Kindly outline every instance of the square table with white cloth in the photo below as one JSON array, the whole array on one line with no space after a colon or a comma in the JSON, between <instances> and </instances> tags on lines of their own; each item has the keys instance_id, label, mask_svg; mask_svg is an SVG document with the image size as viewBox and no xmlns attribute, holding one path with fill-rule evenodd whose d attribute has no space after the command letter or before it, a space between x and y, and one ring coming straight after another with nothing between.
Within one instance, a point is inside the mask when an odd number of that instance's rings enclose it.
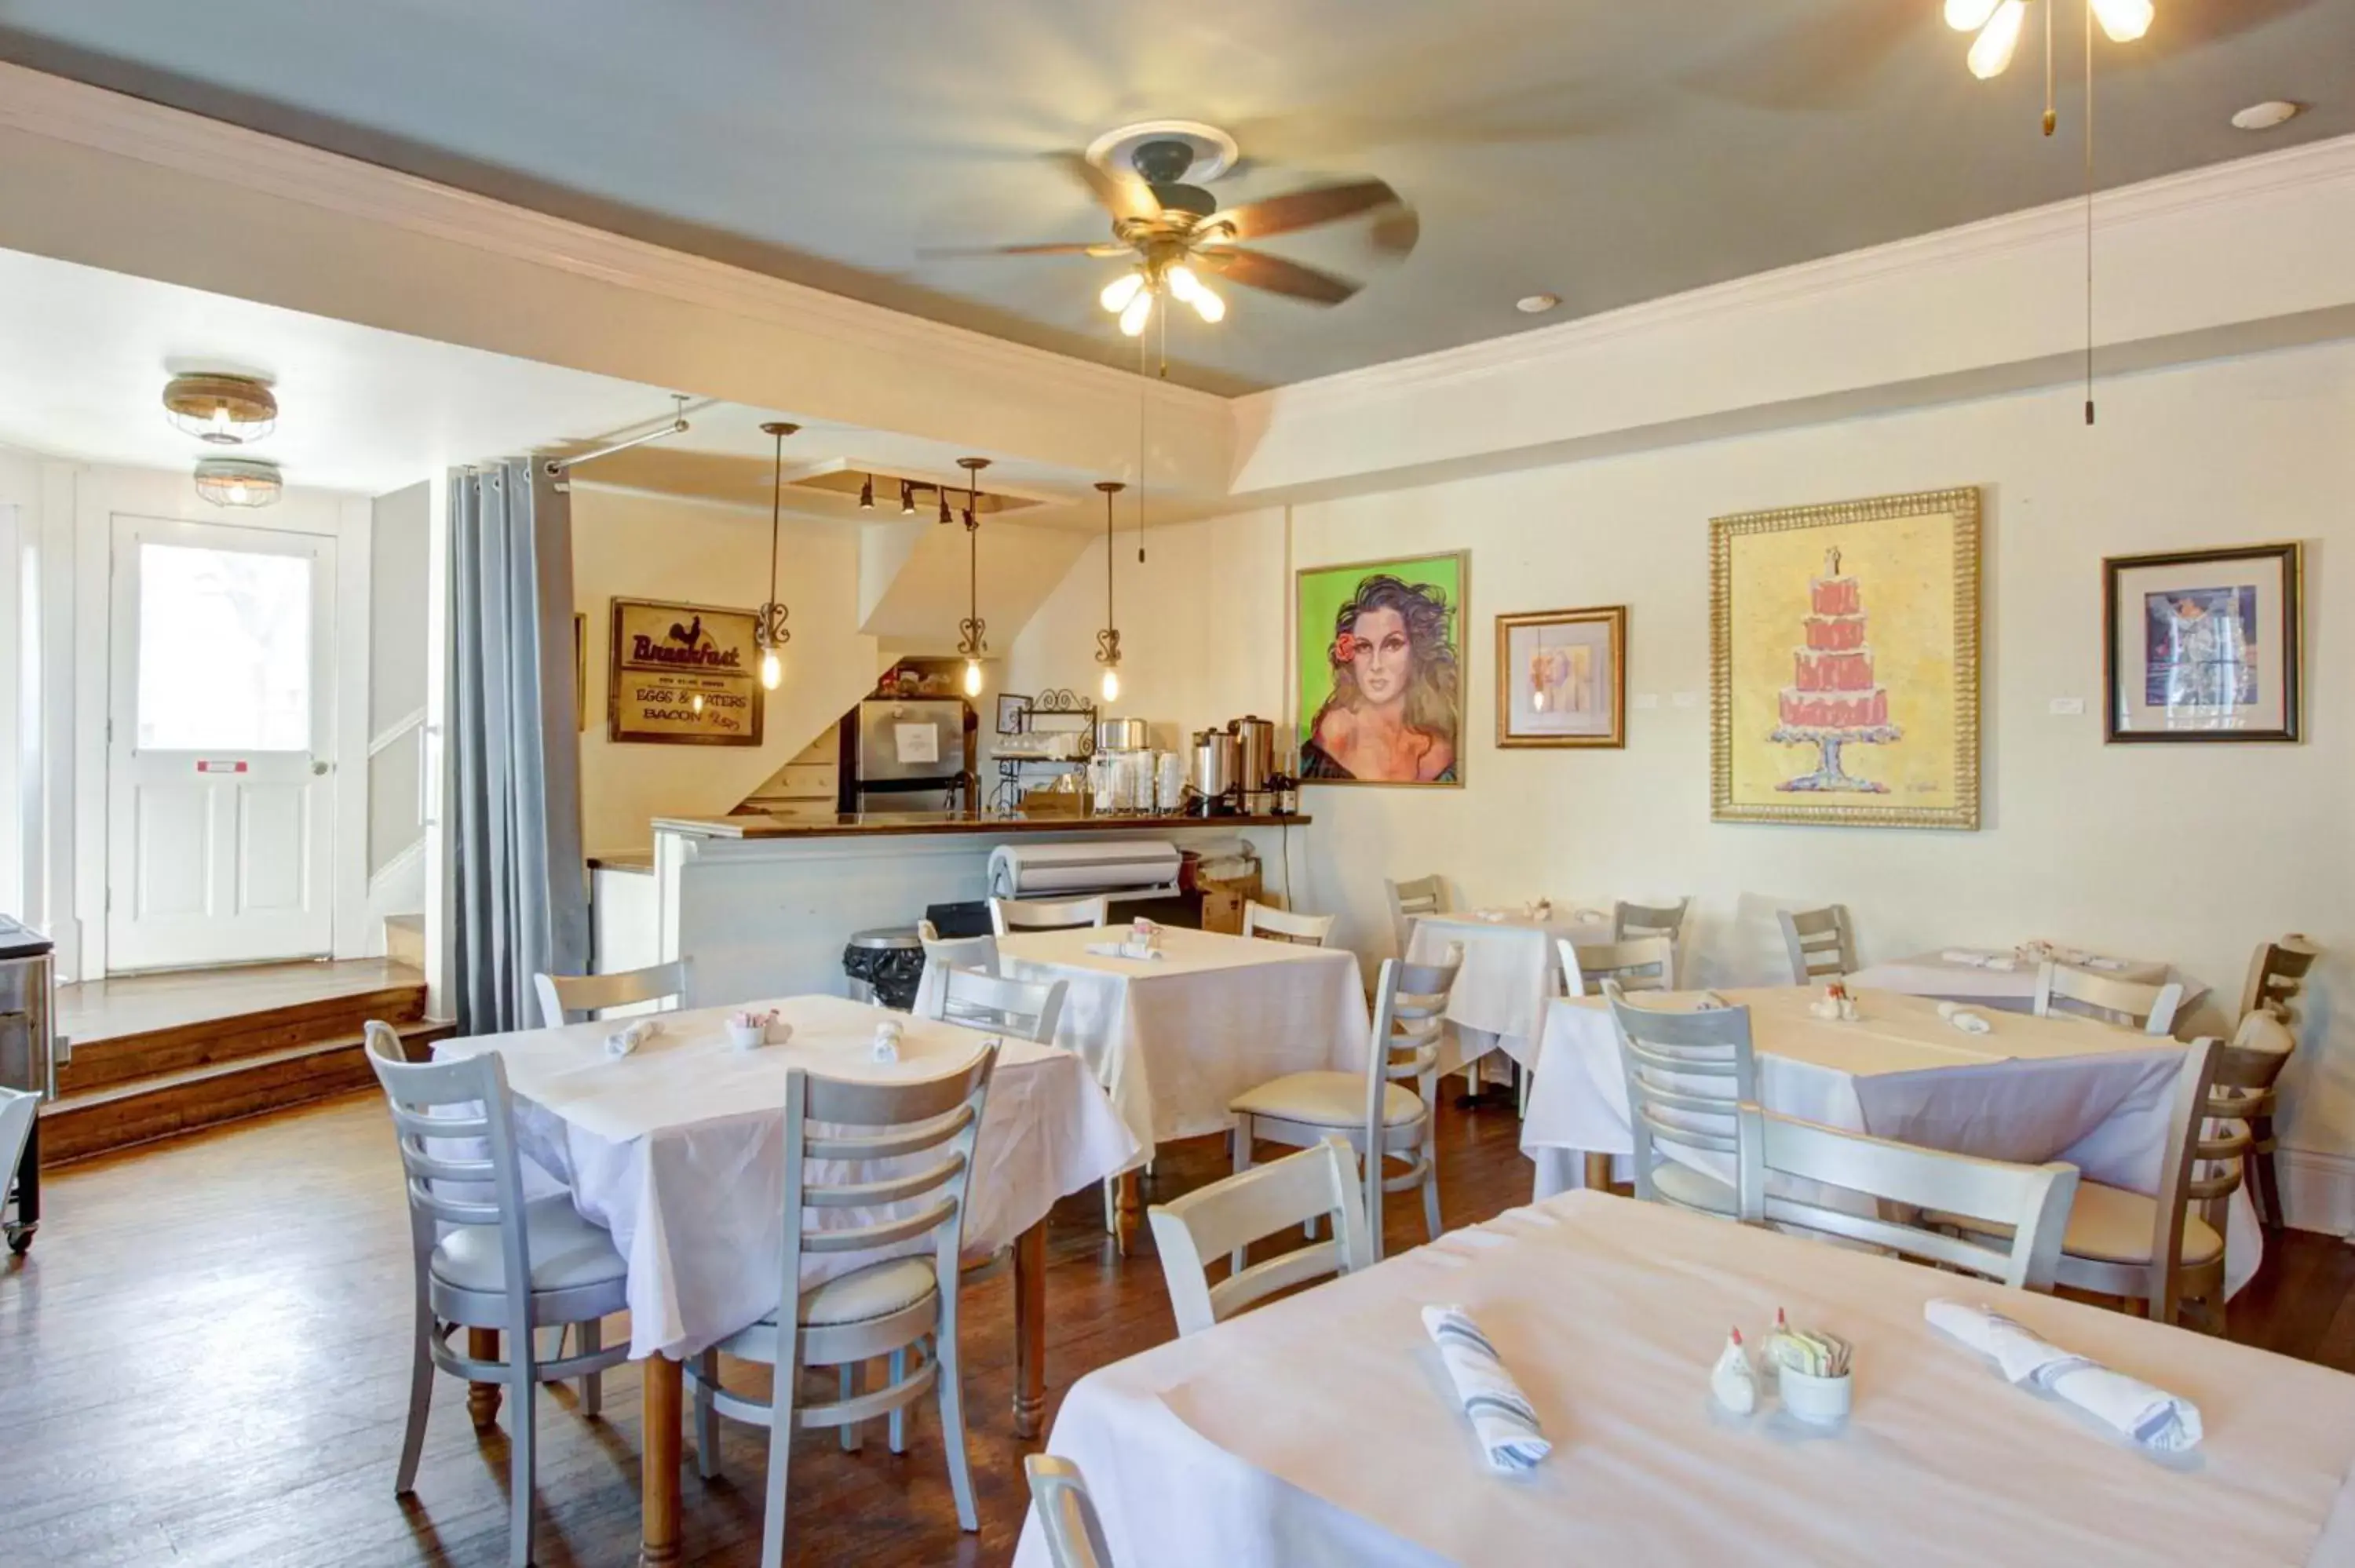
<instances>
[{"instance_id":1,"label":"square table with white cloth","mask_svg":"<svg viewBox=\"0 0 2355 1568\"><path fill-rule=\"evenodd\" d=\"M1410 963L1444 964L1450 945L1461 946L1465 956L1445 1011L1458 1044L1444 1047L1437 1072L1450 1074L1499 1047L1523 1068L1533 1065L1548 1002L1561 991L1557 941L1567 939L1577 945L1611 941L1614 928L1608 906L1560 906L1548 917L1518 911L1488 910L1416 916L1406 955Z\"/></svg>"},{"instance_id":2,"label":"square table with white cloth","mask_svg":"<svg viewBox=\"0 0 2355 1568\"><path fill-rule=\"evenodd\" d=\"M1982 1568L1987 1564L2220 1568L2355 1563L2355 1377L2241 1345L1890 1258L1601 1193L1578 1192L1523 1209L1088 1374L1065 1394L1048 1447L1083 1471L1119 1568L1423 1568L1440 1563L1742 1563L1747 1568ZM2206 1433L2200 1448L2162 1461L2118 1438L2067 1404L2007 1383L1992 1362L1924 1322L1924 1302L1940 1297L1992 1307L2048 1340L2198 1404ZM1854 1409L1842 1426L1802 1426L1766 1396L1751 1417L1729 1414L1710 1399L1709 1372L1732 1325L1760 1340L1778 1310L1854 1343ZM1553 1451L1526 1474L1489 1471L1420 1314L1423 1306L1464 1306L1532 1404ZM1047 1568L1036 1517L1026 1522L1016 1568Z\"/></svg>"},{"instance_id":3,"label":"square table with white cloth","mask_svg":"<svg viewBox=\"0 0 2355 1568\"><path fill-rule=\"evenodd\" d=\"M1290 1073L1317 1070L1363 1071L1369 1031L1369 1014L1356 956L1348 951L1162 926L1160 958L1140 960L1089 949L1117 946L1120 928L1084 928L1013 933L997 940L1001 973L1030 981L1069 981L1057 1039L1087 1060L1140 1146L1140 1160L1151 1158L1158 1141L1220 1132L1231 1126L1228 1102L1250 1089Z\"/></svg>"},{"instance_id":4,"label":"square table with white cloth","mask_svg":"<svg viewBox=\"0 0 2355 1568\"><path fill-rule=\"evenodd\" d=\"M785 1042L739 1052L728 1043L722 1022L733 1008L709 1008L651 1015L658 1031L625 1056L609 1056L605 1041L634 1019L595 1022L444 1041L434 1053L445 1061L496 1051L503 1057L523 1152L571 1186L575 1209L609 1231L626 1265L632 1356L646 1362L649 1435L645 1457L650 1545L662 1511L652 1499L666 1491L676 1528L678 1363L779 1307L786 1075L791 1067L858 1081L916 1080L942 1075L972 1060L991 1036L959 1025L919 1019L840 998L808 995L747 1004L753 1012L773 1007L793 1033ZM975 1142L964 1240L969 1255L1018 1243L1017 1426L1034 1424L1043 1406L1041 1282L1043 1221L1057 1198L1097 1183L1130 1161L1136 1146L1083 1064L1066 1049L1005 1039ZM880 1254L810 1255L805 1283L863 1265ZM896 1064L871 1059L876 1025L889 1019L902 1027ZM873 1217L864 1210L827 1210L825 1224L853 1226Z\"/></svg>"},{"instance_id":5,"label":"square table with white cloth","mask_svg":"<svg viewBox=\"0 0 2355 1568\"><path fill-rule=\"evenodd\" d=\"M2041 959L2018 949L1955 948L1868 965L1847 979L1851 986L1961 1001L2018 1012L2032 1012ZM2056 958L2056 961L2105 978L2144 985L2182 984L2185 990L2176 1015L2185 1019L2208 988L2163 962L2116 958L2069 950L2074 955Z\"/></svg>"},{"instance_id":6,"label":"square table with white cloth","mask_svg":"<svg viewBox=\"0 0 2355 1568\"><path fill-rule=\"evenodd\" d=\"M1784 987L1719 991L1726 1001L1749 1007L1764 1107L1785 1116L1955 1152L2024 1163L2067 1160L2090 1180L2147 1194L2156 1194L2171 1119L2181 1043L2075 1015L2045 1017L1993 1012L1987 1034L1967 1034L1940 1017L1932 1000L1885 992L1856 991L1861 1017L1854 1022L1816 1019L1807 1009L1818 993L1809 988ZM1625 1084L1613 1019L1603 999L1564 999L1552 1007L1523 1126L1521 1148L1537 1163L1535 1192L1541 1197L1582 1184L1584 1154L1626 1155L1634 1149ZM2263 1234L2244 1191L2232 1199L2227 1227L2226 1287L2234 1292L2254 1274L2263 1254ZM1639 998L1645 1005L1691 1006L1697 993L1671 993Z\"/></svg>"}]
</instances>

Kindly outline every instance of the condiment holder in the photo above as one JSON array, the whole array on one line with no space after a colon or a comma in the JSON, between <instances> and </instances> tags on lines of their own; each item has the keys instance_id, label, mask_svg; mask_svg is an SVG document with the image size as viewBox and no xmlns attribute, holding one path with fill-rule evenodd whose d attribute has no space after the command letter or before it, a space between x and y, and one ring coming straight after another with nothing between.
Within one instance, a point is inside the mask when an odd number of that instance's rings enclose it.
<instances>
[{"instance_id":1,"label":"condiment holder","mask_svg":"<svg viewBox=\"0 0 2355 1568\"><path fill-rule=\"evenodd\" d=\"M780 1022L774 1009L757 1013L743 1010L730 1014L724 1022L724 1030L732 1047L740 1051L749 1051L773 1042L790 1038L792 1026Z\"/></svg>"},{"instance_id":2,"label":"condiment holder","mask_svg":"<svg viewBox=\"0 0 2355 1568\"><path fill-rule=\"evenodd\" d=\"M1826 985L1820 997L1808 1004L1808 1012L1812 1016L1828 1021L1857 1022L1860 1015L1855 1001L1842 980L1835 980Z\"/></svg>"},{"instance_id":3,"label":"condiment holder","mask_svg":"<svg viewBox=\"0 0 2355 1568\"><path fill-rule=\"evenodd\" d=\"M1718 1403L1735 1414L1748 1415L1755 1408L1761 1383L1770 1380L1784 1407L1794 1418L1812 1425L1835 1425L1850 1415L1853 1392L1852 1347L1838 1336L1818 1331L1794 1330L1779 1308L1774 1326L1762 1343L1759 1368L1753 1371L1738 1329L1733 1331L1710 1374L1711 1391Z\"/></svg>"}]
</instances>

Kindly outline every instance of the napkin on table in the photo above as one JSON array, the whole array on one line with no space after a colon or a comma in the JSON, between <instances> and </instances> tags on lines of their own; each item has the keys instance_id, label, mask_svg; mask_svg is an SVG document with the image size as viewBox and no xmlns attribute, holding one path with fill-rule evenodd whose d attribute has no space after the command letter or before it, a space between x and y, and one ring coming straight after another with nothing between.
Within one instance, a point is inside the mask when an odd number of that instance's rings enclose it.
<instances>
[{"instance_id":1,"label":"napkin on table","mask_svg":"<svg viewBox=\"0 0 2355 1568\"><path fill-rule=\"evenodd\" d=\"M1423 1323L1437 1345L1463 1408L1493 1469L1508 1473L1532 1469L1551 1449L1543 1436L1533 1408L1500 1361L1493 1346L1459 1304L1423 1307Z\"/></svg>"},{"instance_id":2,"label":"napkin on table","mask_svg":"<svg viewBox=\"0 0 2355 1568\"><path fill-rule=\"evenodd\" d=\"M645 1040L654 1036L658 1031L658 1024L651 1019L642 1019L631 1022L622 1029L608 1035L604 1043L605 1053L608 1057L617 1059L630 1054Z\"/></svg>"},{"instance_id":3,"label":"napkin on table","mask_svg":"<svg viewBox=\"0 0 2355 1568\"><path fill-rule=\"evenodd\" d=\"M2018 1323L1987 1308L1935 1298L1924 1304L1925 1320L1968 1347L1994 1358L2008 1381L2041 1389L2083 1410L2138 1445L2162 1452L2183 1451L2198 1446L2203 1432L2199 1410L2195 1404L2045 1341Z\"/></svg>"}]
</instances>

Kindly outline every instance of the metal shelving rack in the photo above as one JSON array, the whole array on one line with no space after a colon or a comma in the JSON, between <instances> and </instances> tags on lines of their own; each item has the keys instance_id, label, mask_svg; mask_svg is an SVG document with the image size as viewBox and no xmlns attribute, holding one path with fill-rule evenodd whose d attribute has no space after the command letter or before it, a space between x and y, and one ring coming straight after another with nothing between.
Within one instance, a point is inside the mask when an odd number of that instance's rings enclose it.
<instances>
[{"instance_id":1,"label":"metal shelving rack","mask_svg":"<svg viewBox=\"0 0 2355 1568\"><path fill-rule=\"evenodd\" d=\"M1078 753L1070 758L1001 757L996 758L999 781L993 793L992 810L1011 810L1019 809L1030 769L1085 770L1093 756L1098 705L1070 689L1051 689L1022 700L1020 734L1050 733L1037 726L1041 715L1052 719L1051 732L1078 733L1081 738Z\"/></svg>"}]
</instances>

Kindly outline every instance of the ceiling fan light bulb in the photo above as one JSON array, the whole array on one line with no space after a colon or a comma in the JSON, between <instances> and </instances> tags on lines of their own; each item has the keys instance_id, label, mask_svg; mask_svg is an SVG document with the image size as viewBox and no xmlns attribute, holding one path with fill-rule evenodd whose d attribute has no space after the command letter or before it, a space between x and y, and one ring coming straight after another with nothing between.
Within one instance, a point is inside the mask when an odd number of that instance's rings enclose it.
<instances>
[{"instance_id":1,"label":"ceiling fan light bulb","mask_svg":"<svg viewBox=\"0 0 2355 1568\"><path fill-rule=\"evenodd\" d=\"M2123 43L2136 41L2146 35L2154 18L2155 11L2152 0L2092 0L2094 12L2107 37L2114 41Z\"/></svg>"},{"instance_id":2,"label":"ceiling fan light bulb","mask_svg":"<svg viewBox=\"0 0 2355 1568\"><path fill-rule=\"evenodd\" d=\"M1198 297L1202 289L1202 284L1189 267L1182 263L1168 266L1165 273L1165 279L1171 293L1180 301L1190 302Z\"/></svg>"},{"instance_id":3,"label":"ceiling fan light bulb","mask_svg":"<svg viewBox=\"0 0 2355 1568\"><path fill-rule=\"evenodd\" d=\"M1945 0L1944 16L1946 25L1955 32L1974 33L1985 26L2001 0Z\"/></svg>"},{"instance_id":4,"label":"ceiling fan light bulb","mask_svg":"<svg viewBox=\"0 0 2355 1568\"><path fill-rule=\"evenodd\" d=\"M1990 79L2007 69L2013 59L2026 17L2026 0L2004 0L1971 47L1967 56L1967 65L1974 75L1982 79Z\"/></svg>"},{"instance_id":5,"label":"ceiling fan light bulb","mask_svg":"<svg viewBox=\"0 0 2355 1568\"><path fill-rule=\"evenodd\" d=\"M1103 700L1108 703L1117 701L1119 697L1121 687L1116 669L1108 667L1102 675L1101 689Z\"/></svg>"},{"instance_id":6,"label":"ceiling fan light bulb","mask_svg":"<svg viewBox=\"0 0 2355 1568\"><path fill-rule=\"evenodd\" d=\"M763 688L773 691L780 687L782 680L782 663L779 656L773 649L763 652L760 664L759 678Z\"/></svg>"},{"instance_id":7,"label":"ceiling fan light bulb","mask_svg":"<svg viewBox=\"0 0 2355 1568\"><path fill-rule=\"evenodd\" d=\"M1119 314L1127 307L1144 287L1145 280L1141 272L1129 271L1115 279L1103 290L1099 297L1103 308L1108 313Z\"/></svg>"},{"instance_id":8,"label":"ceiling fan light bulb","mask_svg":"<svg viewBox=\"0 0 2355 1568\"><path fill-rule=\"evenodd\" d=\"M1204 322L1214 324L1223 320L1227 308L1223 299L1205 286L1197 285L1197 291L1189 302Z\"/></svg>"},{"instance_id":9,"label":"ceiling fan light bulb","mask_svg":"<svg viewBox=\"0 0 2355 1568\"><path fill-rule=\"evenodd\" d=\"M1119 326L1122 334L1131 338L1142 335L1152 313L1154 295L1140 289L1119 313Z\"/></svg>"},{"instance_id":10,"label":"ceiling fan light bulb","mask_svg":"<svg viewBox=\"0 0 2355 1568\"><path fill-rule=\"evenodd\" d=\"M968 658L964 673L963 688L967 696L977 696L982 693L984 683L982 667L977 658Z\"/></svg>"}]
</instances>

